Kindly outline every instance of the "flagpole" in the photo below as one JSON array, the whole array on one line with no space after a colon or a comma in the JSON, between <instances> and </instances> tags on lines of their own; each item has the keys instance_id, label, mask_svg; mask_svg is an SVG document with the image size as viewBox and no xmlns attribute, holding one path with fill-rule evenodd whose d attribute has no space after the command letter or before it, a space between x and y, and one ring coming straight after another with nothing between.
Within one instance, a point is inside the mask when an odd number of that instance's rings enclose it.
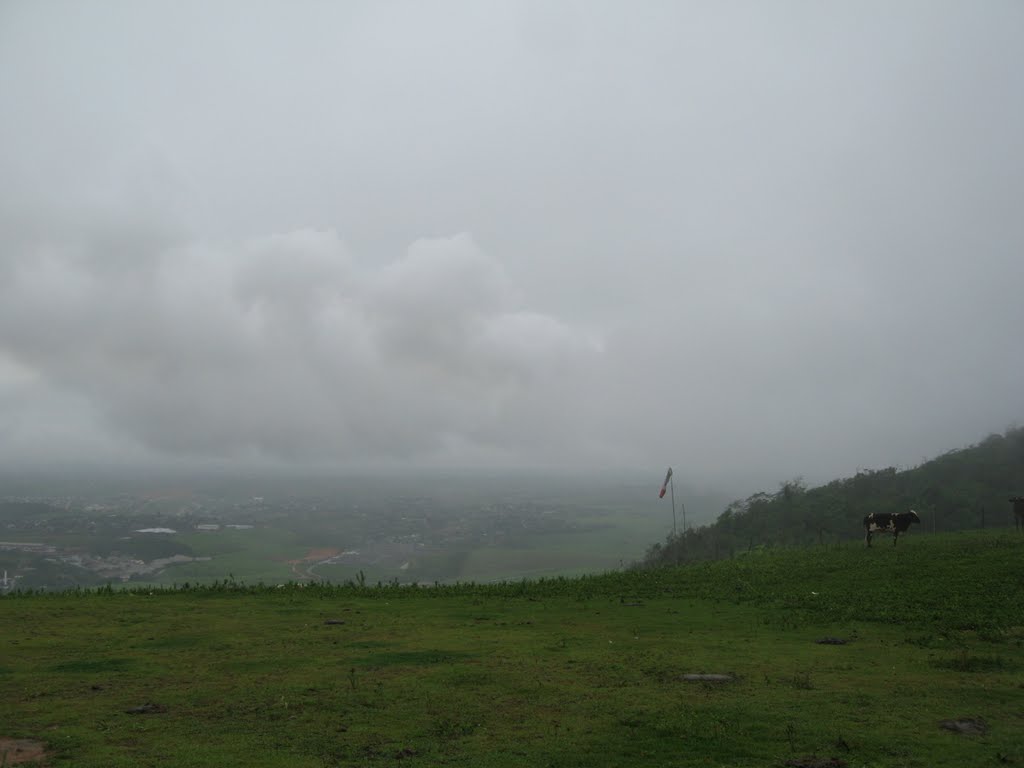
<instances>
[{"instance_id":1,"label":"flagpole","mask_svg":"<svg viewBox=\"0 0 1024 768\"><path fill-rule=\"evenodd\" d=\"M674 494L674 481L672 468L669 467L662 485L659 492L658 498L663 499L667 489L671 491L671 499L673 518L673 532L671 540L672 548L675 552L676 556L676 563L678 566L678 535L676 509Z\"/></svg>"},{"instance_id":2,"label":"flagpole","mask_svg":"<svg viewBox=\"0 0 1024 768\"><path fill-rule=\"evenodd\" d=\"M674 477L670 477L670 487L671 499L673 514L673 533L674 537L677 537L676 517L676 507L674 497Z\"/></svg>"},{"instance_id":3,"label":"flagpole","mask_svg":"<svg viewBox=\"0 0 1024 768\"><path fill-rule=\"evenodd\" d=\"M679 542L676 525L676 510L674 496L674 477L670 477L670 490L673 513L673 533L675 557L677 567L679 563Z\"/></svg>"}]
</instances>

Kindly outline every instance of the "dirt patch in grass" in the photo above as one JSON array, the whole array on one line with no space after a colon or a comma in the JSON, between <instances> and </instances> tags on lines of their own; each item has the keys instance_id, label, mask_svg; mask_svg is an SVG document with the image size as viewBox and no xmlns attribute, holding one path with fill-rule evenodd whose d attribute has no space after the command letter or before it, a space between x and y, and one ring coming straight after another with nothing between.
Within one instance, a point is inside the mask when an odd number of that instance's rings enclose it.
<instances>
[{"instance_id":1,"label":"dirt patch in grass","mask_svg":"<svg viewBox=\"0 0 1024 768\"><path fill-rule=\"evenodd\" d=\"M983 735L988 731L988 727L984 720L980 718L960 718L962 719L940 721L940 728L957 733L968 735Z\"/></svg>"},{"instance_id":2,"label":"dirt patch in grass","mask_svg":"<svg viewBox=\"0 0 1024 768\"><path fill-rule=\"evenodd\" d=\"M124 710L128 714L161 714L167 711L166 707L148 701L147 703Z\"/></svg>"},{"instance_id":3,"label":"dirt patch in grass","mask_svg":"<svg viewBox=\"0 0 1024 768\"><path fill-rule=\"evenodd\" d=\"M10 766L23 764L42 763L47 757L45 746L42 742L28 739L16 739L0 737L0 765Z\"/></svg>"},{"instance_id":4,"label":"dirt patch in grass","mask_svg":"<svg viewBox=\"0 0 1024 768\"><path fill-rule=\"evenodd\" d=\"M287 562L296 563L324 560L335 556L341 554L341 550L336 548L311 548L303 558L299 560L292 560Z\"/></svg>"}]
</instances>

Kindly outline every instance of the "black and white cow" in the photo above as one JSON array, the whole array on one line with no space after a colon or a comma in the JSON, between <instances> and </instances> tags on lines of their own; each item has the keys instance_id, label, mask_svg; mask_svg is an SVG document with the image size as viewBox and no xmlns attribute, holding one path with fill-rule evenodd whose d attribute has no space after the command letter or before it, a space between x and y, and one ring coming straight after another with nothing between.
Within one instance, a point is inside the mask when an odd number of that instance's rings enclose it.
<instances>
[{"instance_id":1,"label":"black and white cow","mask_svg":"<svg viewBox=\"0 0 1024 768\"><path fill-rule=\"evenodd\" d=\"M1015 529L1019 529L1024 528L1024 497L1015 496L1009 498L1009 500L1013 506Z\"/></svg>"},{"instance_id":2,"label":"black and white cow","mask_svg":"<svg viewBox=\"0 0 1024 768\"><path fill-rule=\"evenodd\" d=\"M880 531L893 533L895 545L900 533L906 532L912 523L921 523L920 518L914 510L906 512L894 513L872 513L867 515L863 521L866 533L866 545L870 546L873 533Z\"/></svg>"}]
</instances>

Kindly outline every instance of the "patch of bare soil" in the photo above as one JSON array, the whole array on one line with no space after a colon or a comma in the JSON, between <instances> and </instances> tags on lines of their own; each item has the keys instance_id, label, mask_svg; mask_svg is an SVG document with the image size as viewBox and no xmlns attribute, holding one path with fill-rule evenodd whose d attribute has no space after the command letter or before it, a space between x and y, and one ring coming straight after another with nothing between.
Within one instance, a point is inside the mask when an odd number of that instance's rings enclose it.
<instances>
[{"instance_id":1,"label":"patch of bare soil","mask_svg":"<svg viewBox=\"0 0 1024 768\"><path fill-rule=\"evenodd\" d=\"M42 742L28 739L16 739L0 737L0 765L10 766L34 763L42 763L47 757L45 746Z\"/></svg>"},{"instance_id":2,"label":"patch of bare soil","mask_svg":"<svg viewBox=\"0 0 1024 768\"><path fill-rule=\"evenodd\" d=\"M689 682L728 682L733 680L734 676L730 674L708 673L692 673L682 675L682 680Z\"/></svg>"},{"instance_id":3,"label":"patch of bare soil","mask_svg":"<svg viewBox=\"0 0 1024 768\"><path fill-rule=\"evenodd\" d=\"M164 706L150 702L148 702L139 706L133 707L124 711L128 714L159 714L164 713L168 710Z\"/></svg>"},{"instance_id":4,"label":"patch of bare soil","mask_svg":"<svg viewBox=\"0 0 1024 768\"><path fill-rule=\"evenodd\" d=\"M987 733L988 727L984 720L977 718L960 718L962 719L940 721L940 728L961 734L972 735L981 735Z\"/></svg>"},{"instance_id":5,"label":"patch of bare soil","mask_svg":"<svg viewBox=\"0 0 1024 768\"><path fill-rule=\"evenodd\" d=\"M287 563L296 565L311 562L315 562L337 556L339 554L341 554L341 550L336 548L312 548L308 550L306 555L298 559L286 560Z\"/></svg>"}]
</instances>

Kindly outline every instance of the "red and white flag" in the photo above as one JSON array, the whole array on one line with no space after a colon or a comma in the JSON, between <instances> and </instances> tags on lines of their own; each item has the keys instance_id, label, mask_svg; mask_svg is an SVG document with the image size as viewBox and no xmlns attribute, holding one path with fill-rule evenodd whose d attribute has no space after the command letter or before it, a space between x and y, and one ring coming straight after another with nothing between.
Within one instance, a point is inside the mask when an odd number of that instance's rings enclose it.
<instances>
[{"instance_id":1,"label":"red and white flag","mask_svg":"<svg viewBox=\"0 0 1024 768\"><path fill-rule=\"evenodd\" d=\"M665 496L670 480L672 477L673 472L671 467L669 467L663 483L660 489L659 494L659 500Z\"/></svg>"}]
</instances>

